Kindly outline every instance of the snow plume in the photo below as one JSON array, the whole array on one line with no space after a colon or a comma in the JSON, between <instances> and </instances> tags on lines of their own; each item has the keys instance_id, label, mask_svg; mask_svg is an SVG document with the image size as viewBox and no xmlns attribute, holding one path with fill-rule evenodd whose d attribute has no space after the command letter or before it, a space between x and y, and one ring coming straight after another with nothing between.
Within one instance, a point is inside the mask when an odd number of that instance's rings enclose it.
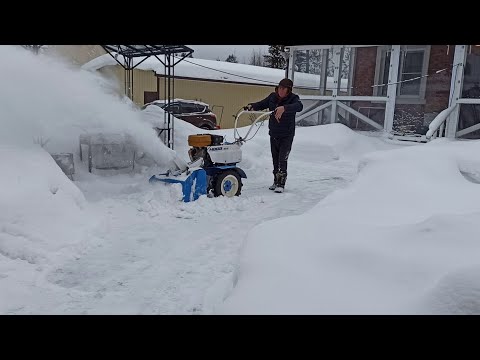
<instances>
[{"instance_id":1,"label":"snow plume","mask_svg":"<svg viewBox=\"0 0 480 360\"><path fill-rule=\"evenodd\" d=\"M0 143L22 146L38 143L50 152L78 152L80 134L89 132L96 133L126 133L132 136L139 147L151 154L158 163L167 163L172 157L174 153L158 140L155 132L148 123L142 120L140 112L116 95L114 85L100 75L76 68L56 58L41 54L35 55L18 46L0 46L0 56L2 63L0 75L3 84L9 84L0 90L0 120L2 127L0 135Z\"/></svg>"}]
</instances>

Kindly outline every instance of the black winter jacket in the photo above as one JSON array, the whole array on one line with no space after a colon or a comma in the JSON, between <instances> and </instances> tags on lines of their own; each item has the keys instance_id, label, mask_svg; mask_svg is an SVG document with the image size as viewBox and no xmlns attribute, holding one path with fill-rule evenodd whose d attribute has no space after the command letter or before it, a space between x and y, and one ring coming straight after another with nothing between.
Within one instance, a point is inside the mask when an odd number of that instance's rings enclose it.
<instances>
[{"instance_id":1,"label":"black winter jacket","mask_svg":"<svg viewBox=\"0 0 480 360\"><path fill-rule=\"evenodd\" d=\"M295 120L296 112L299 112L303 110L303 105L298 95L291 93L283 99L280 99L276 92L272 92L268 97L258 102L250 104L255 111L263 110L267 108L271 111L280 106L284 106L285 110L281 117L279 123L275 118L274 113L271 114L269 120L269 135L276 138L291 136L295 136Z\"/></svg>"}]
</instances>

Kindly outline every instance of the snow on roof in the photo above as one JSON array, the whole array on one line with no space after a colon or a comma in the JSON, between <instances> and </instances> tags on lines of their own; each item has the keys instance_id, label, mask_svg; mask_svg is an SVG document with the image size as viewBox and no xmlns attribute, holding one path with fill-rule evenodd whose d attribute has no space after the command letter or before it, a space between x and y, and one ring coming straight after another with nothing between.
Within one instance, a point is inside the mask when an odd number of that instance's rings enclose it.
<instances>
[{"instance_id":1,"label":"snow on roof","mask_svg":"<svg viewBox=\"0 0 480 360\"><path fill-rule=\"evenodd\" d=\"M202 59L186 58L178 63L175 67L175 76L202 79L239 82L255 84L275 86L286 75L284 70L251 65ZM301 73L295 73L295 87L318 88L320 79L320 75ZM97 70L106 66L118 64L111 55L107 54L95 58L81 67L87 70ZM161 75L165 74L165 68L161 62L155 57L151 57L136 67L142 70L153 70L156 74ZM327 90L334 87L333 77L327 77ZM342 79L341 88L346 88L348 85L347 79ZM134 58L132 63L137 64L143 59L138 58ZM120 63L124 63L123 58L120 54L117 59Z\"/></svg>"}]
</instances>

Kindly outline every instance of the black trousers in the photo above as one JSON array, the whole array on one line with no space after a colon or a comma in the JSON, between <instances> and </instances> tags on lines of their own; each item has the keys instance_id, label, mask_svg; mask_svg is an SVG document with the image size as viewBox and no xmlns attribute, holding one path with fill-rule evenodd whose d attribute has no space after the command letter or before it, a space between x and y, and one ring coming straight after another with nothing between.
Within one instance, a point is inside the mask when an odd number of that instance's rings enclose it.
<instances>
[{"instance_id":1,"label":"black trousers","mask_svg":"<svg viewBox=\"0 0 480 360\"><path fill-rule=\"evenodd\" d=\"M287 164L293 141L294 136L282 137L278 138L270 136L271 151L273 164L273 173L275 174L280 171L286 174L287 172Z\"/></svg>"}]
</instances>

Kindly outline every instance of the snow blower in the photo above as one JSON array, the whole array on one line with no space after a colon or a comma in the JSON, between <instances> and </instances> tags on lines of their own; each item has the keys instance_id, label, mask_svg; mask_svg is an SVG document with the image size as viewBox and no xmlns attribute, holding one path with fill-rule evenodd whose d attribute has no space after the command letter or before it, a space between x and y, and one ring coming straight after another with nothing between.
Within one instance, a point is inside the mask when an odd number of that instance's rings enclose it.
<instances>
[{"instance_id":1,"label":"snow blower","mask_svg":"<svg viewBox=\"0 0 480 360\"><path fill-rule=\"evenodd\" d=\"M228 197L239 196L243 185L241 179L247 177L244 171L236 165L242 160L241 146L247 141L253 138L256 134L248 138L251 131L259 120L271 114L273 112L248 111L242 110L235 115L234 132L234 142L230 143L225 141L223 136L211 134L197 134L188 136L188 145L191 147L188 152L191 162L187 163L176 155L169 169L166 173L151 176L148 182L178 183L182 185L183 201L188 202L196 200L203 194L211 197L224 196ZM252 123L245 137L240 136L237 129L238 118L244 113L253 114L261 114Z\"/></svg>"}]
</instances>

